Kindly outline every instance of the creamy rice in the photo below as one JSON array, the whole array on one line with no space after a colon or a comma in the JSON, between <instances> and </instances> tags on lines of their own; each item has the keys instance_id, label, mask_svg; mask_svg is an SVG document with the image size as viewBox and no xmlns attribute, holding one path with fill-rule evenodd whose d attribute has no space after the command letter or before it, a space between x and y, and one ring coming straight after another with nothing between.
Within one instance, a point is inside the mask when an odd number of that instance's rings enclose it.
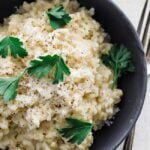
<instances>
[{"instance_id":1,"label":"creamy rice","mask_svg":"<svg viewBox=\"0 0 150 150\"><path fill-rule=\"evenodd\" d=\"M28 51L29 55L23 59L15 59L11 57L4 58L0 58L0 77L9 77L14 76L23 71L24 68L28 66L30 61L38 56L45 55L61 54L69 67L71 72L71 76L65 76L65 80L59 84L55 85L51 84L52 76L38 80L34 77L31 77L26 74L22 79L19 84L18 94L15 100L7 103L5 103L1 97L0 104L0 148L8 147L12 150L88 150L93 141L92 133L91 132L81 145L77 145L71 144L61 137L55 128L62 128L65 122L65 118L72 116L95 124L94 129L97 130L118 111L116 105L120 100L123 92L119 89L111 90L111 85L113 81L113 75L110 69L105 66L100 59L101 54L108 51L112 45L104 40L106 36L106 34L100 24L93 19L94 9L88 10L84 8L79 8L79 4L75 0L71 1L67 0L63 2L64 7L70 12L72 19L68 25L61 29L53 30L49 25L45 11L61 1L57 0L49 1L43 0L36 0L38 1L30 4L25 2L22 7L18 10L18 14L11 15L8 19L5 20L5 24L0 26L0 39L8 35L16 36L22 40L25 46Z\"/></svg>"}]
</instances>

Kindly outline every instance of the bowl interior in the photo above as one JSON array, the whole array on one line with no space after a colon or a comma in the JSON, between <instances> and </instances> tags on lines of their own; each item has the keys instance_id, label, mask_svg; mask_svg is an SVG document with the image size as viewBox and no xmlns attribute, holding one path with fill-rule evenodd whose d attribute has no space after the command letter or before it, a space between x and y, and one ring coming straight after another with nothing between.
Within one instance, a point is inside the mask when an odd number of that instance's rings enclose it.
<instances>
[{"instance_id":1,"label":"bowl interior","mask_svg":"<svg viewBox=\"0 0 150 150\"><path fill-rule=\"evenodd\" d=\"M105 126L99 131L95 133L94 143L91 148L93 150L111 150L115 148L125 137L128 133L136 121L142 108L146 90L147 77L146 72L146 68L145 57L140 43L136 33L132 26L128 20L123 14L111 1L107 0L80 0L81 4L89 8L94 7L95 9L95 19L101 23L104 28L106 32L108 32L111 37L113 43L123 44L131 50L134 64L136 69L135 73L129 74L124 75L120 80L119 87L124 90L124 95L122 101L119 105L120 111L115 117L111 126ZM8 16L15 11L15 6L22 4L22 0L11 0L11 4L9 0L0 1L0 21L2 21L4 17ZM31 1L33 0L26 0Z\"/></svg>"}]
</instances>

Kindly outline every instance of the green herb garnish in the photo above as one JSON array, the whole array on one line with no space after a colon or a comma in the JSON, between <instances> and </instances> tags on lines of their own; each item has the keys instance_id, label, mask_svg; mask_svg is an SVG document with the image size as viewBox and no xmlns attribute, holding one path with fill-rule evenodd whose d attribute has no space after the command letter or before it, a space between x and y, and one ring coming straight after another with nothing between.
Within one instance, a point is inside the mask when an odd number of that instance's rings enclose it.
<instances>
[{"instance_id":1,"label":"green herb garnish","mask_svg":"<svg viewBox=\"0 0 150 150\"><path fill-rule=\"evenodd\" d=\"M70 14L65 11L63 6L61 5L58 6L53 7L55 8L50 9L47 11L47 15L49 19L49 22L51 26L53 29L57 29L63 27L68 23L70 22L71 18L69 15Z\"/></svg>"},{"instance_id":2,"label":"green herb garnish","mask_svg":"<svg viewBox=\"0 0 150 150\"><path fill-rule=\"evenodd\" d=\"M129 72L134 72L135 68L132 63L131 54L131 53L125 46L121 45L120 47L116 46L113 46L109 52L108 54L103 54L101 57L102 60L105 65L112 69L114 75L113 78L113 83L112 87L114 88L117 87L118 78L124 73Z\"/></svg>"},{"instance_id":3,"label":"green herb garnish","mask_svg":"<svg viewBox=\"0 0 150 150\"><path fill-rule=\"evenodd\" d=\"M31 66L28 68L26 68L22 74L16 77L6 78L0 78L0 96L2 96L5 101L9 101L14 99L16 98L18 85L19 82L24 73L27 71L30 76L34 75L39 79L44 77L49 74L53 67L56 67L54 76L54 80L53 83L56 84L63 80L64 78L64 74L69 75L70 75L70 71L66 64L65 63L62 57L57 55L52 56L48 55L47 56L43 56L39 57L39 60L32 60L30 63Z\"/></svg>"},{"instance_id":4,"label":"green herb garnish","mask_svg":"<svg viewBox=\"0 0 150 150\"><path fill-rule=\"evenodd\" d=\"M23 58L28 55L27 51L23 48L23 44L18 38L10 36L8 36L4 38L0 41L0 56L1 54L2 58L6 58L10 52L11 56L14 56L12 57L17 58L18 55L19 57Z\"/></svg>"},{"instance_id":5,"label":"green herb garnish","mask_svg":"<svg viewBox=\"0 0 150 150\"><path fill-rule=\"evenodd\" d=\"M20 76L9 78L7 78L3 79L5 78L0 78L0 95L3 96L3 97L5 101L9 101L15 99L17 94L17 92L18 84L22 76L21 74Z\"/></svg>"},{"instance_id":6,"label":"green herb garnish","mask_svg":"<svg viewBox=\"0 0 150 150\"><path fill-rule=\"evenodd\" d=\"M40 59L32 60L30 63L30 67L28 68L27 69L28 74L32 76L33 75L37 77L39 79L44 77L47 76L54 66L55 68L54 79L53 84L58 84L59 82L64 80L64 74L69 75L70 75L70 71L68 67L65 63L62 57L57 55L52 56L48 55L46 56L42 56L38 58Z\"/></svg>"},{"instance_id":7,"label":"green herb garnish","mask_svg":"<svg viewBox=\"0 0 150 150\"><path fill-rule=\"evenodd\" d=\"M66 120L69 125L68 127L60 129L58 129L58 132L65 138L69 140L67 141L73 144L79 144L77 145L81 144L88 135L91 130L92 130L93 124L88 122L84 122L80 120L73 118L67 118Z\"/></svg>"}]
</instances>

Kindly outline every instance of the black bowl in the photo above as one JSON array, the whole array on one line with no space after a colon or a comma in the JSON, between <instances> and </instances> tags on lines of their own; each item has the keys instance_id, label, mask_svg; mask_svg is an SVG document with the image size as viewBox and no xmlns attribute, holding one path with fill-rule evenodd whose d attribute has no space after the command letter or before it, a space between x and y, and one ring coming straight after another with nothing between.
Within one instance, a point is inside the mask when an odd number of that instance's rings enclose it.
<instances>
[{"instance_id":1,"label":"black bowl","mask_svg":"<svg viewBox=\"0 0 150 150\"><path fill-rule=\"evenodd\" d=\"M114 122L110 127L105 126L99 131L95 133L95 138L93 146L90 148L93 150L110 150L115 149L118 145L127 135L135 123L141 111L143 104L146 91L147 81L147 74L145 57L144 55L142 46L139 40L136 32L129 21L125 16L111 1L107 0L80 0L81 4L89 8L94 7L96 12L95 16L94 16L96 20L100 22L103 26L106 32L108 32L111 37L113 43L123 44L131 50L134 64L136 69L135 73L129 74L124 75L120 80L120 85L119 83L120 88L124 90L124 95L122 101L119 105L120 111L115 117ZM11 0L11 3L9 0L1 1L0 2L0 20L2 21L4 17L8 16L15 10L13 6L19 5L23 2L20 0ZM27 1L33 1L29 0Z\"/></svg>"}]
</instances>

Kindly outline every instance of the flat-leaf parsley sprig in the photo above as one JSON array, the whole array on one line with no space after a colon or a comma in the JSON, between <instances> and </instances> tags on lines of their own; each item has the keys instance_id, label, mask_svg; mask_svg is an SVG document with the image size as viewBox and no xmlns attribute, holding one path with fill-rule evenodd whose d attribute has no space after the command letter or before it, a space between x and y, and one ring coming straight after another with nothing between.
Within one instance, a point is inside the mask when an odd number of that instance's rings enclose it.
<instances>
[{"instance_id":1,"label":"flat-leaf parsley sprig","mask_svg":"<svg viewBox=\"0 0 150 150\"><path fill-rule=\"evenodd\" d=\"M50 9L47 11L47 15L49 20L50 25L53 29L57 29L63 27L72 20L71 19L71 18L69 14L64 8L62 5L58 5L60 6L55 6L54 8Z\"/></svg>"},{"instance_id":2,"label":"flat-leaf parsley sprig","mask_svg":"<svg viewBox=\"0 0 150 150\"><path fill-rule=\"evenodd\" d=\"M15 58L19 57L23 58L27 56L28 54L28 53L24 47L23 48L23 44L22 40L21 42L19 38L11 36L7 36L1 40L0 43L0 55L2 58L6 58L10 52L11 56L13 56Z\"/></svg>"},{"instance_id":3,"label":"flat-leaf parsley sprig","mask_svg":"<svg viewBox=\"0 0 150 150\"><path fill-rule=\"evenodd\" d=\"M68 123L68 127L60 129L58 129L58 131L62 136L63 137L67 139L68 141L69 142L73 144L78 144L78 145L82 143L91 131L93 126L93 124L88 122L82 121L78 119L74 118L66 118L66 122Z\"/></svg>"},{"instance_id":4,"label":"flat-leaf parsley sprig","mask_svg":"<svg viewBox=\"0 0 150 150\"><path fill-rule=\"evenodd\" d=\"M19 82L23 74L19 75L15 77L5 78L0 78L0 95L4 97L2 98L6 101L9 101L15 99L17 94L17 90Z\"/></svg>"},{"instance_id":5,"label":"flat-leaf parsley sprig","mask_svg":"<svg viewBox=\"0 0 150 150\"><path fill-rule=\"evenodd\" d=\"M112 87L114 88L117 87L118 79L123 73L130 72L134 72L135 68L132 62L131 53L125 46L121 45L122 46L113 46L110 50L108 54L103 54L101 57L102 60L104 64L110 68L111 69L112 69L114 75L113 76L113 83Z\"/></svg>"},{"instance_id":6,"label":"flat-leaf parsley sprig","mask_svg":"<svg viewBox=\"0 0 150 150\"><path fill-rule=\"evenodd\" d=\"M69 75L71 73L68 67L65 63L62 57L58 55L53 55L55 56L46 55L48 56L40 56L39 59L31 60L30 65L29 67L25 68L24 72L16 77L4 78L0 78L0 96L2 96L6 102L7 101L13 100L16 98L17 94L18 85L21 78L26 72L31 76L33 75L40 79L44 77L49 74L53 67L54 68L55 66L54 79L53 84L58 84L59 82L64 80L64 74Z\"/></svg>"},{"instance_id":7,"label":"flat-leaf parsley sprig","mask_svg":"<svg viewBox=\"0 0 150 150\"><path fill-rule=\"evenodd\" d=\"M64 74L69 76L71 73L68 66L65 63L62 57L58 55L53 55L55 56L46 55L48 56L43 56L39 57L39 59L32 60L30 63L30 67L28 68L27 69L28 74L32 76L33 75L39 79L44 77L48 75L52 69L53 68L55 67L55 71L54 76L53 84L57 84L62 81L64 80Z\"/></svg>"}]
</instances>

